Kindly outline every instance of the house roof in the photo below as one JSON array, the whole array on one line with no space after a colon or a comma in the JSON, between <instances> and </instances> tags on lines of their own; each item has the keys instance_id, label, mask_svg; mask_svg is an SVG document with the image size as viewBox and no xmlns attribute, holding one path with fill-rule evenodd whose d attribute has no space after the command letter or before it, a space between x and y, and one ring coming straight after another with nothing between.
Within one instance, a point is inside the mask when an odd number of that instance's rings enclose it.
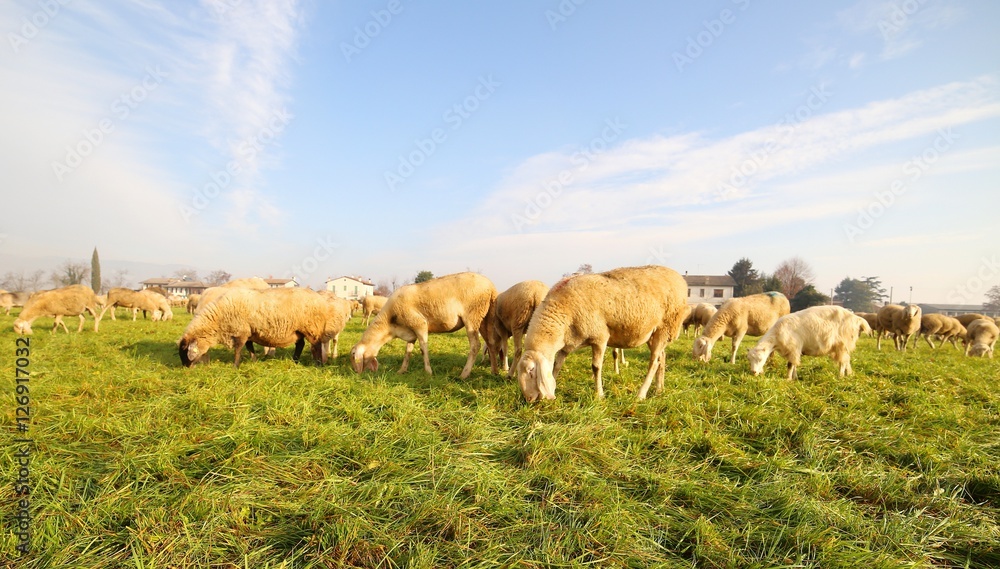
<instances>
[{"instance_id":1,"label":"house roof","mask_svg":"<svg viewBox=\"0 0 1000 569\"><path fill-rule=\"evenodd\" d=\"M684 275L685 280L689 286L723 286L736 287L736 282L730 275Z\"/></svg>"},{"instance_id":2,"label":"house roof","mask_svg":"<svg viewBox=\"0 0 1000 569\"><path fill-rule=\"evenodd\" d=\"M982 304L944 304L918 303L917 306L919 306L922 311L932 311L936 310L941 311L959 311L967 313L984 313L984 308Z\"/></svg>"},{"instance_id":3,"label":"house roof","mask_svg":"<svg viewBox=\"0 0 1000 569\"><path fill-rule=\"evenodd\" d=\"M340 277L327 279L327 282L329 282L341 279L346 279L355 281L365 285L374 286L374 283L369 280L365 280L361 277L347 276L346 275Z\"/></svg>"},{"instance_id":4,"label":"house roof","mask_svg":"<svg viewBox=\"0 0 1000 569\"><path fill-rule=\"evenodd\" d=\"M165 288L170 287L176 288L180 287L193 289L200 288L207 288L211 285L209 285L200 281L185 281L180 279L170 278L152 278L141 282L140 284L148 286L157 286Z\"/></svg>"},{"instance_id":5,"label":"house roof","mask_svg":"<svg viewBox=\"0 0 1000 569\"><path fill-rule=\"evenodd\" d=\"M140 284L152 286L163 286L175 280L171 278L164 278L152 278L141 282Z\"/></svg>"},{"instance_id":6,"label":"house roof","mask_svg":"<svg viewBox=\"0 0 1000 569\"><path fill-rule=\"evenodd\" d=\"M268 278L263 280L269 285L273 284L282 285L288 284L286 283L295 281L295 279L280 279Z\"/></svg>"}]
</instances>

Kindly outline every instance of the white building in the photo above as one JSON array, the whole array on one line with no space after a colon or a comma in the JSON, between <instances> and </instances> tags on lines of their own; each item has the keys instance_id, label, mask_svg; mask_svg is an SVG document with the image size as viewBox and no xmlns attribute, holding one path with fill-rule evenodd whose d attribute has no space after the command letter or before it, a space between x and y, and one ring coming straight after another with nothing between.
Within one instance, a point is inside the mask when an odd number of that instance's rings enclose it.
<instances>
[{"instance_id":1,"label":"white building","mask_svg":"<svg viewBox=\"0 0 1000 569\"><path fill-rule=\"evenodd\" d=\"M698 275L689 275L685 274L684 278L688 285L687 296L688 303L707 303L718 306L734 296L734 291L736 284L735 280L729 275L714 276Z\"/></svg>"},{"instance_id":2,"label":"white building","mask_svg":"<svg viewBox=\"0 0 1000 569\"><path fill-rule=\"evenodd\" d=\"M354 300L373 295L375 286L371 281L360 277L342 276L334 279L328 279L326 282L326 290L334 292L339 297Z\"/></svg>"},{"instance_id":3,"label":"white building","mask_svg":"<svg viewBox=\"0 0 1000 569\"><path fill-rule=\"evenodd\" d=\"M268 284L270 288L288 288L295 287L299 286L295 279L281 279L267 278L263 280Z\"/></svg>"}]
</instances>

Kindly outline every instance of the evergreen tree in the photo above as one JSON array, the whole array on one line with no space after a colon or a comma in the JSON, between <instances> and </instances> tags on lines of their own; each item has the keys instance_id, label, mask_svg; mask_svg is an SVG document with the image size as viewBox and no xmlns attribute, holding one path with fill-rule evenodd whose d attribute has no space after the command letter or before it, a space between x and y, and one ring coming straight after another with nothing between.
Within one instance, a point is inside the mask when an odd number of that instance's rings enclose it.
<instances>
[{"instance_id":1,"label":"evergreen tree","mask_svg":"<svg viewBox=\"0 0 1000 569\"><path fill-rule=\"evenodd\" d=\"M733 266L727 274L737 283L734 289L734 296L739 297L749 295L760 277L757 270L753 268L752 263L748 258L740 258Z\"/></svg>"},{"instance_id":2,"label":"evergreen tree","mask_svg":"<svg viewBox=\"0 0 1000 569\"><path fill-rule=\"evenodd\" d=\"M95 294L101 294L102 287L100 263L97 249L95 247L92 255L91 264L91 288L94 290Z\"/></svg>"},{"instance_id":3,"label":"evergreen tree","mask_svg":"<svg viewBox=\"0 0 1000 569\"><path fill-rule=\"evenodd\" d=\"M794 312L813 306L825 305L830 303L830 297L818 291L814 285L810 284L801 289L794 297L790 299L791 310Z\"/></svg>"},{"instance_id":4,"label":"evergreen tree","mask_svg":"<svg viewBox=\"0 0 1000 569\"><path fill-rule=\"evenodd\" d=\"M413 283L420 283L428 281L434 278L433 272L426 270L421 270L416 276Z\"/></svg>"}]
</instances>

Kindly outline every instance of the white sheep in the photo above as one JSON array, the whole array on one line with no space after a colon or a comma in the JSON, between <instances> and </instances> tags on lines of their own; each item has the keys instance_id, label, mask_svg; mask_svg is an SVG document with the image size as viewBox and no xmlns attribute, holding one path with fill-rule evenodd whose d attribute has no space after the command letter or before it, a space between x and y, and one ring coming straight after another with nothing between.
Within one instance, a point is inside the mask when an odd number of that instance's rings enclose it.
<instances>
[{"instance_id":1,"label":"white sheep","mask_svg":"<svg viewBox=\"0 0 1000 569\"><path fill-rule=\"evenodd\" d=\"M186 307L186 311L190 314L194 313L200 300L201 296L200 294L191 294L187 300Z\"/></svg>"},{"instance_id":2,"label":"white sheep","mask_svg":"<svg viewBox=\"0 0 1000 569\"><path fill-rule=\"evenodd\" d=\"M966 329L956 318L940 314L926 314L921 317L920 333L932 349L936 347L931 340L931 336L937 336L943 342L949 341L957 348L957 340L964 340L966 336Z\"/></svg>"},{"instance_id":3,"label":"white sheep","mask_svg":"<svg viewBox=\"0 0 1000 569\"><path fill-rule=\"evenodd\" d=\"M497 372L497 349L491 346L492 339L489 333L491 312L497 296L496 288L489 279L476 273L466 272L439 277L420 283L403 286L392 293L351 351L352 368L358 373L368 370L375 372L378 368L377 354L383 345L397 337L407 343L404 357L399 373L406 372L415 342L419 342L427 375L432 373L428 350L428 334L454 332L465 327L470 345L467 361L460 375L461 380L469 376L480 347L480 332L486 340L493 374Z\"/></svg>"},{"instance_id":4,"label":"white sheep","mask_svg":"<svg viewBox=\"0 0 1000 569\"><path fill-rule=\"evenodd\" d=\"M528 402L555 398L556 379L567 355L584 346L592 347L592 370L597 397L604 397L602 370L604 354L607 348L630 348L645 344L650 348L650 361L646 377L637 394L638 399L645 399L655 374L657 378L656 393L662 391L665 367L665 346L680 335L686 304L686 282L676 271L665 267L651 265L642 267L625 267L602 273L577 275L559 282L549 292L531 319L524 341L524 351L517 365L517 374L522 393Z\"/></svg>"},{"instance_id":5,"label":"white sheep","mask_svg":"<svg viewBox=\"0 0 1000 569\"><path fill-rule=\"evenodd\" d=\"M915 305L904 306L893 304L888 304L879 309L877 316L878 320L877 333L877 349L880 349L881 340L883 335L892 335L896 349L900 351L905 351L907 343L911 337L918 333L920 329L922 312L919 306Z\"/></svg>"},{"instance_id":6,"label":"white sheep","mask_svg":"<svg viewBox=\"0 0 1000 569\"><path fill-rule=\"evenodd\" d=\"M339 335L346 326L351 317L352 311L352 301L337 297L335 293L331 291L322 290L317 292L334 308L333 313L335 317L332 320L329 328L335 332L329 341L329 347L330 357L336 358L338 355Z\"/></svg>"},{"instance_id":7,"label":"white sheep","mask_svg":"<svg viewBox=\"0 0 1000 569\"><path fill-rule=\"evenodd\" d=\"M152 321L167 321L172 319L173 315L170 303L167 298L158 293L148 289L145 289L137 293L147 298L150 305L156 308L152 312Z\"/></svg>"},{"instance_id":8,"label":"white sheep","mask_svg":"<svg viewBox=\"0 0 1000 569\"><path fill-rule=\"evenodd\" d=\"M495 317L491 319L492 324L490 332L494 343L499 349L498 357L502 370L513 374L513 368L509 367L508 358L508 340L513 338L514 352L513 360L515 365L522 353L523 337L526 332L532 315L537 307L541 303L549 289L548 285L536 280L530 280L517 283L498 295L495 304Z\"/></svg>"},{"instance_id":9,"label":"white sheep","mask_svg":"<svg viewBox=\"0 0 1000 569\"><path fill-rule=\"evenodd\" d=\"M768 358L775 351L788 361L788 380L797 379L797 369L801 362L801 356L828 356L840 365L840 375L852 375L851 354L855 348L860 333L871 333L872 329L866 320L841 307L825 305L812 307L783 316L767 331L747 354L751 370L756 376L761 373Z\"/></svg>"},{"instance_id":10,"label":"white sheep","mask_svg":"<svg viewBox=\"0 0 1000 569\"><path fill-rule=\"evenodd\" d=\"M693 334L697 335L700 329L703 329L718 310L714 305L707 303L697 303L690 306L690 312L685 319L683 326L685 335L686 335L689 327L693 327Z\"/></svg>"},{"instance_id":11,"label":"white sheep","mask_svg":"<svg viewBox=\"0 0 1000 569\"><path fill-rule=\"evenodd\" d=\"M5 315L9 315L12 308L15 307L23 307L29 298L29 294L26 292L11 292L5 291L0 294L0 308L4 308Z\"/></svg>"},{"instance_id":12,"label":"white sheep","mask_svg":"<svg viewBox=\"0 0 1000 569\"><path fill-rule=\"evenodd\" d=\"M199 296L198 302L193 313L196 315L213 303L220 299L231 290L239 289L260 290L267 290L271 288L261 277L250 277L229 281L221 285L205 289Z\"/></svg>"},{"instance_id":13,"label":"white sheep","mask_svg":"<svg viewBox=\"0 0 1000 569\"><path fill-rule=\"evenodd\" d=\"M735 363L738 348L745 335L761 336L782 316L789 314L790 306L788 299L781 292L771 291L727 300L711 318L705 326L701 336L694 341L692 350L695 360L706 362L710 361L714 345L722 336L732 337L732 350L729 363Z\"/></svg>"},{"instance_id":14,"label":"white sheep","mask_svg":"<svg viewBox=\"0 0 1000 569\"><path fill-rule=\"evenodd\" d=\"M63 316L79 316L80 321L78 332L82 331L85 319L84 313L89 312L95 317L94 332L98 331L101 313L98 308L98 300L92 289L84 285L71 285L65 287L33 294L26 302L23 309L14 323L14 331L19 334L28 335L32 334L31 323L36 319L43 316L54 317L53 334L60 324L68 334L68 329L62 319Z\"/></svg>"},{"instance_id":15,"label":"white sheep","mask_svg":"<svg viewBox=\"0 0 1000 569\"><path fill-rule=\"evenodd\" d=\"M965 355L974 357L987 356L992 359L995 345L1000 334L1000 330L993 320L988 318L982 318L971 321L967 328L967 335L965 341Z\"/></svg>"},{"instance_id":16,"label":"white sheep","mask_svg":"<svg viewBox=\"0 0 1000 569\"><path fill-rule=\"evenodd\" d=\"M327 343L343 328L336 307L314 291L300 288L279 288L266 290L234 288L221 298L206 307L192 319L178 343L178 349L182 365L189 367L207 356L208 350L219 343L235 350L234 366L239 367L242 349L247 346L255 358L252 344L276 348L295 345L294 360L298 360L306 340L310 343L314 361L324 365L327 360Z\"/></svg>"},{"instance_id":17,"label":"white sheep","mask_svg":"<svg viewBox=\"0 0 1000 569\"><path fill-rule=\"evenodd\" d=\"M370 319L379 313L386 303L387 297L376 295L370 295L364 297L361 302L361 306L363 311L363 317L362 326L368 326Z\"/></svg>"},{"instance_id":18,"label":"white sheep","mask_svg":"<svg viewBox=\"0 0 1000 569\"><path fill-rule=\"evenodd\" d=\"M961 324L967 328L969 324L975 320L988 318L985 315L976 313L966 313L955 317Z\"/></svg>"}]
</instances>

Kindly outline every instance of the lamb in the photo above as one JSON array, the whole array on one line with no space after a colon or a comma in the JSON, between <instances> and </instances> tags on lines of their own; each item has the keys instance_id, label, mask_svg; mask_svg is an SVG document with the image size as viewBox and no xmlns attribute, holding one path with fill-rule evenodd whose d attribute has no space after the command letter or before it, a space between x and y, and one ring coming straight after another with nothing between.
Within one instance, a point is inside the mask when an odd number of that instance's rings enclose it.
<instances>
[{"instance_id":1,"label":"lamb","mask_svg":"<svg viewBox=\"0 0 1000 569\"><path fill-rule=\"evenodd\" d=\"M928 314L921 317L921 324L919 332L933 349L936 347L931 340L931 336L937 336L942 342L949 341L957 348L957 339L965 340L967 332L964 326L955 318L940 314Z\"/></svg>"},{"instance_id":2,"label":"lamb","mask_svg":"<svg viewBox=\"0 0 1000 569\"><path fill-rule=\"evenodd\" d=\"M732 350L729 362L734 364L740 343L746 334L761 336L781 317L790 313L790 305L788 299L780 292L773 291L727 300L711 318L705 326L701 336L693 342L693 355L696 360L709 362L715 342L725 335L732 338Z\"/></svg>"},{"instance_id":3,"label":"lamb","mask_svg":"<svg viewBox=\"0 0 1000 569\"><path fill-rule=\"evenodd\" d=\"M788 361L788 380L797 380L797 369L801 362L801 356L828 356L840 365L840 376L853 374L850 359L860 333L871 333L872 329L866 320L841 307L829 305L812 307L780 317L747 354L752 372L757 376L761 373L768 358L775 350Z\"/></svg>"},{"instance_id":4,"label":"lamb","mask_svg":"<svg viewBox=\"0 0 1000 569\"><path fill-rule=\"evenodd\" d=\"M235 288L192 318L178 344L179 355L183 366L190 367L207 356L208 350L219 343L235 350L234 366L238 368L241 361L241 350L249 343L256 343L266 347L284 347L295 344L294 360L298 360L306 341L310 342L313 359L321 365L327 362L327 342L339 333L336 308L316 292L298 288L281 288L264 290ZM255 357L250 344L251 357Z\"/></svg>"},{"instance_id":5,"label":"lamb","mask_svg":"<svg viewBox=\"0 0 1000 569\"><path fill-rule=\"evenodd\" d=\"M698 303L690 306L691 310L684 322L683 327L686 336L689 326L693 327L693 332L696 336L700 329L704 328L712 317L718 310L714 305L707 303Z\"/></svg>"},{"instance_id":6,"label":"lamb","mask_svg":"<svg viewBox=\"0 0 1000 569\"><path fill-rule=\"evenodd\" d=\"M650 348L650 361L646 377L637 394L638 399L645 399L655 374L657 378L656 393L662 392L665 367L665 346L680 335L686 306L686 282L676 271L662 266L650 266L620 268L602 273L577 275L559 282L550 290L530 321L524 341L524 350L517 364L518 381L523 395L528 402L555 398L555 379L568 355L582 346L592 347L592 369L597 398L603 398L602 365L606 348L633 348L645 343Z\"/></svg>"},{"instance_id":7,"label":"lamb","mask_svg":"<svg viewBox=\"0 0 1000 569\"><path fill-rule=\"evenodd\" d=\"M361 304L363 311L363 325L368 326L370 318L378 314L382 309L386 303L387 297L376 295L371 295L363 298Z\"/></svg>"},{"instance_id":8,"label":"lamb","mask_svg":"<svg viewBox=\"0 0 1000 569\"><path fill-rule=\"evenodd\" d=\"M1000 329L990 318L984 318L971 321L967 328L967 336L965 340L965 355L975 357L987 356L992 359L995 345L1000 334Z\"/></svg>"},{"instance_id":9,"label":"lamb","mask_svg":"<svg viewBox=\"0 0 1000 569\"><path fill-rule=\"evenodd\" d=\"M894 304L887 304L880 309L877 314L878 319L877 334L877 349L881 350L880 345L883 334L892 334L896 349L904 352L909 339L920 331L922 311L918 305L903 306Z\"/></svg>"},{"instance_id":10,"label":"lamb","mask_svg":"<svg viewBox=\"0 0 1000 569\"><path fill-rule=\"evenodd\" d=\"M522 353L523 336L526 332L532 315L537 307L542 301L549 289L548 285L536 280L519 282L498 295L495 304L495 316L492 320L491 333L493 344L499 347L498 359L501 363L502 369L512 376L513 370L508 363L508 340L513 336L515 366Z\"/></svg>"},{"instance_id":11,"label":"lamb","mask_svg":"<svg viewBox=\"0 0 1000 569\"><path fill-rule=\"evenodd\" d=\"M71 285L66 287L38 293L31 296L25 304L23 309L14 323L14 331L19 334L26 335L32 334L31 323L36 319L43 316L54 317L55 321L52 330L54 334L60 324L68 334L68 329L62 319L63 316L79 316L80 321L78 332L82 331L85 319L84 312L90 312L95 318L94 332L98 331L100 317L97 298L92 289L84 285Z\"/></svg>"},{"instance_id":12,"label":"lamb","mask_svg":"<svg viewBox=\"0 0 1000 569\"><path fill-rule=\"evenodd\" d=\"M432 374L428 351L428 334L453 332L465 328L468 336L470 347L467 361L459 377L465 380L470 374L476 357L480 349L480 333L486 339L492 372L496 373L498 348L494 347L489 333L491 313L497 297L496 288L489 279L476 273L464 272L436 278L417 284L406 285L393 292L351 351L352 368L358 373L378 370L377 354L383 345L395 338L399 338L407 342L405 354L399 373L406 372L415 341L419 341L426 374Z\"/></svg>"},{"instance_id":13,"label":"lamb","mask_svg":"<svg viewBox=\"0 0 1000 569\"><path fill-rule=\"evenodd\" d=\"M188 297L186 305L186 310L189 314L194 312L200 300L201 296L200 294L193 294Z\"/></svg>"}]
</instances>

